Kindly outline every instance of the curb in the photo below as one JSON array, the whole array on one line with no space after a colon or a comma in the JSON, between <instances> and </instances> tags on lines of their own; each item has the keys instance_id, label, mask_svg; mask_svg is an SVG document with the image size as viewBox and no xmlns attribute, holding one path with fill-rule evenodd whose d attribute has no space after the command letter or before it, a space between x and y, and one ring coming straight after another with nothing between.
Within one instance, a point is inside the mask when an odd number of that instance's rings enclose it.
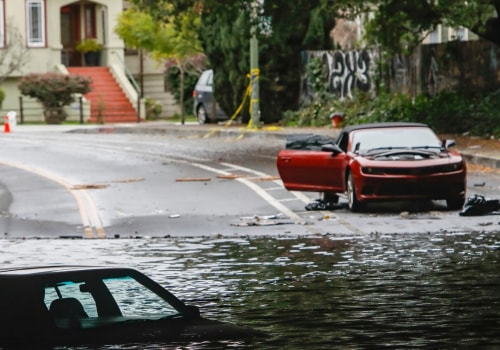
<instances>
[{"instance_id":1,"label":"curb","mask_svg":"<svg viewBox=\"0 0 500 350\"><path fill-rule=\"evenodd\" d=\"M492 168L500 169L500 159L481 155L469 154L465 152L460 152L463 158L469 163L487 167Z\"/></svg>"}]
</instances>

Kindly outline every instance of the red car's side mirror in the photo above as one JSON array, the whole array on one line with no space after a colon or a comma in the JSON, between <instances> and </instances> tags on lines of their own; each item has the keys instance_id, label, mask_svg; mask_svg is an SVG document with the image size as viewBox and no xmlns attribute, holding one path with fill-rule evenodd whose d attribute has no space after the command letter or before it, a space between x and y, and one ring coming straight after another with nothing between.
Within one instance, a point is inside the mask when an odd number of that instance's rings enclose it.
<instances>
[{"instance_id":1,"label":"red car's side mirror","mask_svg":"<svg viewBox=\"0 0 500 350\"><path fill-rule=\"evenodd\" d=\"M330 152L334 155L345 152L336 144L326 144L321 147L321 150L326 152Z\"/></svg>"}]
</instances>

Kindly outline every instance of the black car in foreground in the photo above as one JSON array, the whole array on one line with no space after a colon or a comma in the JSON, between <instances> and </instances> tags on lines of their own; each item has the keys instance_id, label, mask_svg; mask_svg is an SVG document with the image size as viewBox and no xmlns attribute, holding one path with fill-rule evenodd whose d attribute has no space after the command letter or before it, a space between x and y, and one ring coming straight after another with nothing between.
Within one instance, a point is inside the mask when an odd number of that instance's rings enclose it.
<instances>
[{"instance_id":1,"label":"black car in foreground","mask_svg":"<svg viewBox=\"0 0 500 350\"><path fill-rule=\"evenodd\" d=\"M152 342L222 340L242 339L265 336L263 333L252 329L201 317L198 307L186 305L163 287L137 270L128 268L77 266L41 266L33 267L0 268L0 348L8 346L25 347L47 345L118 344Z\"/></svg>"}]
</instances>

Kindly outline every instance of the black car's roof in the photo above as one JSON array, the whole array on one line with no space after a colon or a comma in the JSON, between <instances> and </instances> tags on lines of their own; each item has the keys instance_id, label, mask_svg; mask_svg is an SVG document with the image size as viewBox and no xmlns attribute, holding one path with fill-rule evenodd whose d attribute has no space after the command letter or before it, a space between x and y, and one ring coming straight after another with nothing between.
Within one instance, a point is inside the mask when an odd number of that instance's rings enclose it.
<instances>
[{"instance_id":1,"label":"black car's roof","mask_svg":"<svg viewBox=\"0 0 500 350\"><path fill-rule=\"evenodd\" d=\"M428 127L428 125L420 123L402 122L388 122L384 123L373 123L354 125L348 125L343 128L342 132L346 132L349 133L352 131L364 129L386 128L409 127Z\"/></svg>"},{"instance_id":2,"label":"black car's roof","mask_svg":"<svg viewBox=\"0 0 500 350\"><path fill-rule=\"evenodd\" d=\"M5 268L0 268L0 277L22 276L43 275L47 275L60 273L64 273L92 271L120 271L129 270L131 269L120 267L90 266L78 265L44 265L42 266L14 267Z\"/></svg>"}]
</instances>

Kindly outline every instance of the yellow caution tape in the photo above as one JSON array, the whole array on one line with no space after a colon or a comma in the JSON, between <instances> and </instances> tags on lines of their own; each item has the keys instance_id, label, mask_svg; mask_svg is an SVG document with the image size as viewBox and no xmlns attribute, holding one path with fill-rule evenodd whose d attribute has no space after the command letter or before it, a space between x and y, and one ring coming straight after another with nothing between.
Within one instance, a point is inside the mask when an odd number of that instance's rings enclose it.
<instances>
[{"instance_id":1,"label":"yellow caution tape","mask_svg":"<svg viewBox=\"0 0 500 350\"><path fill-rule=\"evenodd\" d=\"M229 127L233 121L240 113L247 100L251 95L252 79L259 79L260 75L260 68L253 68L248 76L246 77L250 79L250 80L241 103L238 107L234 113L224 125L225 128ZM252 118L250 118L245 130L236 138L238 140L242 138L247 131L251 130L257 130L258 128L253 126ZM282 128L274 126L266 127L261 129L271 131L281 130ZM261 101L258 99L251 99L250 101L249 110L251 116L252 110L252 104ZM208 138L218 131L215 129L210 132L203 137Z\"/></svg>"}]
</instances>

